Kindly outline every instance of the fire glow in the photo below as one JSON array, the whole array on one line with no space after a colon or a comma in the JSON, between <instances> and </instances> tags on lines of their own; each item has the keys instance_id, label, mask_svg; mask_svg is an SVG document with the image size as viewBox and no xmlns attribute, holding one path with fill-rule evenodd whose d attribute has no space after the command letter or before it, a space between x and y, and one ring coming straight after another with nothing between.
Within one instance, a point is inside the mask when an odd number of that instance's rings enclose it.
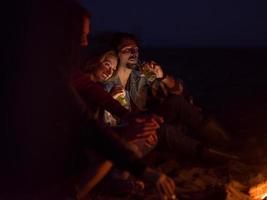
<instances>
[{"instance_id":1,"label":"fire glow","mask_svg":"<svg viewBox=\"0 0 267 200\"><path fill-rule=\"evenodd\" d=\"M266 200L267 198L267 181L264 182L256 186L251 188L249 191L250 196L252 200Z\"/></svg>"}]
</instances>

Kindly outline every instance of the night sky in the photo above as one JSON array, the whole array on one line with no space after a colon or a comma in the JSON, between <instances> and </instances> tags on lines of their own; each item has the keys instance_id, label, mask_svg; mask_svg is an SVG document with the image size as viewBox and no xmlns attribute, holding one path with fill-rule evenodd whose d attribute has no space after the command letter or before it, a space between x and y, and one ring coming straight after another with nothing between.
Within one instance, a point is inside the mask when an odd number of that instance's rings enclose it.
<instances>
[{"instance_id":1,"label":"night sky","mask_svg":"<svg viewBox=\"0 0 267 200\"><path fill-rule=\"evenodd\" d=\"M158 46L163 47L167 46L178 47L252 47L267 46L267 21L266 2L261 0L225 0L221 1L207 0L167 0L163 1L143 0L128 1L122 0L116 0L112 1L104 0L83 0L82 4L92 13L92 33L97 33L105 31L124 31L134 33L138 35L142 40L144 46Z\"/></svg>"}]
</instances>

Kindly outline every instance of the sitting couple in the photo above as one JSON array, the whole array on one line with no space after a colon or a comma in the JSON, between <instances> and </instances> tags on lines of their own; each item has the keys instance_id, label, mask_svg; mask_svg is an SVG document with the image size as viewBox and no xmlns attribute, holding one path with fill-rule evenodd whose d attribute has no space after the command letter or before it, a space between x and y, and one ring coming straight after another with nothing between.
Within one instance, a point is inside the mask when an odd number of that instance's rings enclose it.
<instances>
[{"instance_id":1,"label":"sitting couple","mask_svg":"<svg viewBox=\"0 0 267 200\"><path fill-rule=\"evenodd\" d=\"M83 80L93 80L104 93L100 95L98 89L90 87L86 83L82 84L76 84L78 90L83 97L89 99L85 101L92 105L91 107L98 107L98 120L104 121L108 124L114 125L119 122L117 125L123 126L122 130L127 128L125 120L138 113L152 113L157 115L163 117L164 121L160 126L155 136L150 140L155 142L158 138L157 146L161 149L173 151L179 154L187 154L193 156L197 156L208 152L207 146L214 146L223 145L230 140L223 129L213 120L204 117L197 107L192 104L184 95L183 86L182 82L177 80L166 74L158 64L152 61L143 63L142 66L147 68L157 76L153 80L149 80L146 76L139 68L139 43L135 36L127 33L116 33L111 40L111 49L103 50L95 53L95 55L91 56L83 67ZM130 137L131 140L134 136L131 133L131 128L128 135L124 130L122 137ZM123 96L124 100L123 107L119 102L113 100ZM104 110L109 112L104 114ZM111 117L115 115L115 120ZM104 87L107 92L103 91Z\"/></svg>"},{"instance_id":2,"label":"sitting couple","mask_svg":"<svg viewBox=\"0 0 267 200\"><path fill-rule=\"evenodd\" d=\"M222 129L213 120L205 119L198 109L189 101L185 97L183 90L183 84L164 73L162 68L158 64L153 61L142 63L142 68L146 68L153 72L154 78L148 78L144 70L140 70L139 57L139 44L137 39L133 35L125 33L119 33L114 35L112 42L112 48L108 48L99 52L94 52L94 55L89 57L86 63L83 67L83 73L74 78L74 85L87 104L91 111L91 117L106 125L112 125L119 137L127 140L131 147L140 157L145 155L156 146L160 149L174 152L178 155L183 154L189 155L193 157L203 156L212 157L212 152L207 146L221 144L228 141L228 137ZM143 115L148 113L154 113L154 117L147 118L146 123L141 123L144 118L137 119L135 115ZM157 133L154 132L155 128L158 128Z\"/></svg>"}]
</instances>

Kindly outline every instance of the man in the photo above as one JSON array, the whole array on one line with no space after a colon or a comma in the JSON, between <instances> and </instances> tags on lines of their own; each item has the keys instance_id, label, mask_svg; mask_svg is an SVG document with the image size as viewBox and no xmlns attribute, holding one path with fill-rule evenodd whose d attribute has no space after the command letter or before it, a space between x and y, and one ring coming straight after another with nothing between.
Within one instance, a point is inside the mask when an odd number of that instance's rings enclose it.
<instances>
[{"instance_id":1,"label":"man","mask_svg":"<svg viewBox=\"0 0 267 200\"><path fill-rule=\"evenodd\" d=\"M165 122L158 131L159 143L159 147L170 150L184 153L195 156L205 153L207 149L200 140L195 139L187 134L183 128L190 129L197 133L196 137L203 138L210 141L211 143L216 142L225 141L228 139L223 130L218 127L214 122L206 121L197 108L185 99L182 94L182 89L181 85L173 83L175 81L170 76L165 75L161 67L156 63L152 61L142 64L151 70L156 76L156 80L149 80L140 72L139 55L139 43L135 36L127 33L119 33L114 35L112 42L114 47L118 52L120 60L118 68L117 76L114 80L107 84L107 90L111 90L114 85L121 85L126 90L127 94L126 96L131 105L132 112L148 111L156 113L164 117ZM163 101L154 105L153 108L148 109L150 106L151 92L153 95L153 88L160 89L162 84L167 85L167 88L169 88L170 94L164 96Z\"/></svg>"}]
</instances>

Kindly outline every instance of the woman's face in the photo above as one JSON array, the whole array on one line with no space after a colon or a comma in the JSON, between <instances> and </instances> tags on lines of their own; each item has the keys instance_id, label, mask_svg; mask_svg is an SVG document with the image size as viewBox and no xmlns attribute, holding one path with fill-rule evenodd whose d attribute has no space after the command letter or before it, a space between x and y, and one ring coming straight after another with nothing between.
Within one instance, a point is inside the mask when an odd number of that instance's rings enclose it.
<instances>
[{"instance_id":1,"label":"woman's face","mask_svg":"<svg viewBox=\"0 0 267 200\"><path fill-rule=\"evenodd\" d=\"M96 76L97 81L105 81L109 79L113 74L117 67L118 61L119 60L115 57L113 56L109 56L104 59L105 60L100 61L100 65L97 69L95 73L95 78Z\"/></svg>"}]
</instances>

